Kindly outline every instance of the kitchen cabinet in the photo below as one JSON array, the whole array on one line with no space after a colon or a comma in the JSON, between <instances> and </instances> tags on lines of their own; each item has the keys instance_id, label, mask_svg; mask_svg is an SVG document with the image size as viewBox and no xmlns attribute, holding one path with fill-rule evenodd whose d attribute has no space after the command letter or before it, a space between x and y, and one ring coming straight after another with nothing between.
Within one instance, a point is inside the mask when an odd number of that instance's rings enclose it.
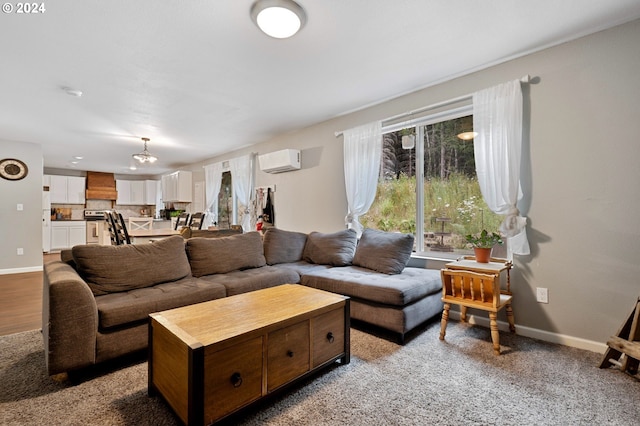
<instances>
[{"instance_id":1,"label":"kitchen cabinet","mask_svg":"<svg viewBox=\"0 0 640 426\"><path fill-rule=\"evenodd\" d=\"M51 221L51 250L60 250L70 248L76 245L86 244L86 221Z\"/></svg>"},{"instance_id":2,"label":"kitchen cabinet","mask_svg":"<svg viewBox=\"0 0 640 426\"><path fill-rule=\"evenodd\" d=\"M145 205L156 205L159 193L159 186L160 182L156 180L145 180Z\"/></svg>"},{"instance_id":3,"label":"kitchen cabinet","mask_svg":"<svg viewBox=\"0 0 640 426\"><path fill-rule=\"evenodd\" d=\"M137 181L125 180L116 180L117 198L116 205L155 205L156 203L158 181L152 180L141 180Z\"/></svg>"},{"instance_id":4,"label":"kitchen cabinet","mask_svg":"<svg viewBox=\"0 0 640 426\"><path fill-rule=\"evenodd\" d=\"M84 204L85 202L86 177L65 176L55 175L47 175L44 181L49 183L49 189L51 201L52 204Z\"/></svg>"},{"instance_id":5,"label":"kitchen cabinet","mask_svg":"<svg viewBox=\"0 0 640 426\"><path fill-rule=\"evenodd\" d=\"M187 171L178 171L171 174L162 176L162 198L163 202L192 202L192 173Z\"/></svg>"}]
</instances>

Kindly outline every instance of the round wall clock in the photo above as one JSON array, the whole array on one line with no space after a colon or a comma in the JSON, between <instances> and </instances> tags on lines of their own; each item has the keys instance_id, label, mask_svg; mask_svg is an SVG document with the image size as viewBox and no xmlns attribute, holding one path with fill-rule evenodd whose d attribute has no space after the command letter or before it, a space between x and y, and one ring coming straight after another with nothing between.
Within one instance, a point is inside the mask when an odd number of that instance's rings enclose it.
<instances>
[{"instance_id":1,"label":"round wall clock","mask_svg":"<svg viewBox=\"0 0 640 426\"><path fill-rule=\"evenodd\" d=\"M27 165L23 162L19 160L15 159L2 159L0 162L0 176L5 179L10 180L18 180L22 179L26 177L28 173L28 169Z\"/></svg>"}]
</instances>

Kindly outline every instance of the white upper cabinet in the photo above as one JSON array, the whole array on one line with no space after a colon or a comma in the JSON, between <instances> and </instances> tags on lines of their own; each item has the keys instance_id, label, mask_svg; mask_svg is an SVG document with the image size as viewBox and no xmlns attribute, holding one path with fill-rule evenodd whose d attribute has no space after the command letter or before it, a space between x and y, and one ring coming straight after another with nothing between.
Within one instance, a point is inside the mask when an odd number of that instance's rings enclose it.
<instances>
[{"instance_id":1,"label":"white upper cabinet","mask_svg":"<svg viewBox=\"0 0 640 426\"><path fill-rule=\"evenodd\" d=\"M57 175L47 175L45 182L49 182L50 195L51 203L56 204L85 204L86 177L61 176Z\"/></svg>"},{"instance_id":2,"label":"white upper cabinet","mask_svg":"<svg viewBox=\"0 0 640 426\"><path fill-rule=\"evenodd\" d=\"M121 205L155 205L158 181L148 180L131 181L129 180L116 180L117 198L116 204Z\"/></svg>"},{"instance_id":3,"label":"white upper cabinet","mask_svg":"<svg viewBox=\"0 0 640 426\"><path fill-rule=\"evenodd\" d=\"M145 186L145 205L156 205L158 196L158 187L160 182L155 180L144 180Z\"/></svg>"},{"instance_id":4,"label":"white upper cabinet","mask_svg":"<svg viewBox=\"0 0 640 426\"><path fill-rule=\"evenodd\" d=\"M178 171L171 174L162 176L162 198L163 202L192 202L192 173L187 171Z\"/></svg>"}]
</instances>

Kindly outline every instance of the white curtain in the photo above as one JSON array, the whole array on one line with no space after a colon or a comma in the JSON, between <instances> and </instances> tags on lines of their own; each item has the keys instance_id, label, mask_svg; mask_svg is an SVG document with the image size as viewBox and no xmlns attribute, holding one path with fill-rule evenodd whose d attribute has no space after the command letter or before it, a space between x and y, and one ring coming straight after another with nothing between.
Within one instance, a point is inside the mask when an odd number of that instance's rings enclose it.
<instances>
[{"instance_id":1,"label":"white curtain","mask_svg":"<svg viewBox=\"0 0 640 426\"><path fill-rule=\"evenodd\" d=\"M254 155L250 154L242 157L234 158L229 161L233 187L238 202L244 206L242 220L241 224L244 232L249 232L253 230L251 222L251 203L253 192L254 179L253 164L253 159Z\"/></svg>"},{"instance_id":2,"label":"white curtain","mask_svg":"<svg viewBox=\"0 0 640 426\"><path fill-rule=\"evenodd\" d=\"M473 93L473 130L478 133L474 141L474 149L477 175L482 194L489 208L494 212L506 216L499 229L507 238L507 247L509 260L513 254L526 255L530 253L529 245L526 233L526 217L521 216L517 204L523 195L520 183L522 131L523 100L520 79Z\"/></svg>"},{"instance_id":3,"label":"white curtain","mask_svg":"<svg viewBox=\"0 0 640 426\"><path fill-rule=\"evenodd\" d=\"M205 172L205 190L206 208L205 219L203 225L204 229L218 222L218 196L220 191L222 180L222 174L223 170L222 163L216 163L204 166Z\"/></svg>"},{"instance_id":4,"label":"white curtain","mask_svg":"<svg viewBox=\"0 0 640 426\"><path fill-rule=\"evenodd\" d=\"M375 198L379 174L382 151L382 141L381 122L377 121L344 131L344 163L345 183L348 206L348 213L344 221L348 228L353 228L360 237L363 227L357 218L368 211Z\"/></svg>"}]
</instances>

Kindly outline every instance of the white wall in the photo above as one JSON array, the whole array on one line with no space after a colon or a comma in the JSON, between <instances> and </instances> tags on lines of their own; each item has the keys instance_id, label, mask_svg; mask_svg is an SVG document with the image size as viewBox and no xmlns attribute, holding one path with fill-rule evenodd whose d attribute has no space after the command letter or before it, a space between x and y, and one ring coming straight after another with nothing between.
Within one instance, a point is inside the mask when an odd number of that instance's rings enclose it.
<instances>
[{"instance_id":1,"label":"white wall","mask_svg":"<svg viewBox=\"0 0 640 426\"><path fill-rule=\"evenodd\" d=\"M42 150L40 145L7 141L0 141L0 159L9 158L18 159L26 163L29 171L26 178L16 181L0 179L0 274L36 271L42 269L42 189L43 165ZM17 248L23 248L24 255L17 255ZM16 210L18 204L22 204L24 209L20 211Z\"/></svg>"},{"instance_id":2,"label":"white wall","mask_svg":"<svg viewBox=\"0 0 640 426\"><path fill-rule=\"evenodd\" d=\"M276 225L283 229L307 232L314 230L326 232L343 229L346 210L343 173L342 138L335 138L334 132L463 95L527 74L534 76L534 83L525 88L526 121L530 126L529 138L526 143L524 176L526 196L523 209L529 220L528 232L532 250L532 255L516 258L514 275L514 308L517 325L524 331L531 329L603 343L618 330L640 294L640 237L640 227L635 220L640 214L640 142L638 138L640 131L640 79L636 76L640 66L640 20L517 59L295 132L279 136L267 142L194 165L196 171L203 165L251 152L263 153L286 148L301 149L303 170L274 175L258 172L257 185L276 185ZM535 299L536 286L549 288L549 304L538 304Z\"/></svg>"}]
</instances>

